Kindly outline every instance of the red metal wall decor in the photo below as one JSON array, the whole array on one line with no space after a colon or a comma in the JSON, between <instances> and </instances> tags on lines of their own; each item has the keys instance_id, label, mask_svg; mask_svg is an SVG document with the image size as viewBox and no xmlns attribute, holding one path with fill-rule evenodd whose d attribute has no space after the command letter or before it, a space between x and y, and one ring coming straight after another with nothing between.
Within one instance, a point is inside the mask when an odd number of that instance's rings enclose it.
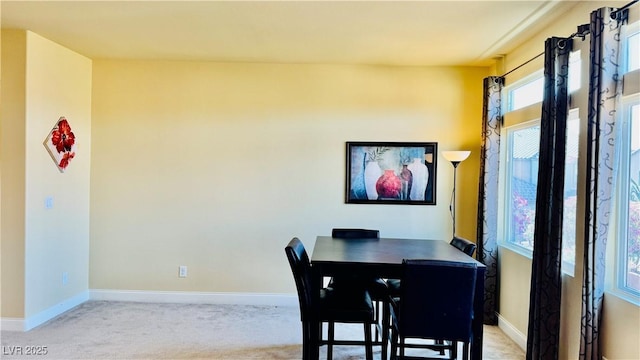
<instances>
[{"instance_id":1,"label":"red metal wall decor","mask_svg":"<svg viewBox=\"0 0 640 360\"><path fill-rule=\"evenodd\" d=\"M58 119L58 120L44 141L44 145L48 151L60 172L64 172L71 160L75 157L76 151L76 147L75 136L67 119L63 116Z\"/></svg>"}]
</instances>

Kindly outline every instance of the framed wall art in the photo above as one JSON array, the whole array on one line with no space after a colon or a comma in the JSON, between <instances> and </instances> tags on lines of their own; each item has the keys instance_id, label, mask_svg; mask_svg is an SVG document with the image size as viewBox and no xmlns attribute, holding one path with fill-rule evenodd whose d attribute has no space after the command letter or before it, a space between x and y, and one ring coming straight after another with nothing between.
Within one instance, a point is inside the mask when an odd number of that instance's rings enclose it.
<instances>
[{"instance_id":1,"label":"framed wall art","mask_svg":"<svg viewBox=\"0 0 640 360\"><path fill-rule=\"evenodd\" d=\"M367 204L399 204L422 205L436 205L437 142L346 142L346 203Z\"/></svg>"}]
</instances>

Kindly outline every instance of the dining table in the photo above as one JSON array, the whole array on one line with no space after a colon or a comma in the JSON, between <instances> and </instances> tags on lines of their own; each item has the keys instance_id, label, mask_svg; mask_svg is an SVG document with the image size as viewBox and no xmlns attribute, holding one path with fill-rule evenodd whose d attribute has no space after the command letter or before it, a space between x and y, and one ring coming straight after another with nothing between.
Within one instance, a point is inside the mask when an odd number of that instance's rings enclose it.
<instances>
[{"instance_id":1,"label":"dining table","mask_svg":"<svg viewBox=\"0 0 640 360\"><path fill-rule=\"evenodd\" d=\"M366 276L393 279L401 279L403 272L403 259L418 259L475 263L477 267L477 278L474 297L474 316L472 324L473 335L470 343L471 360L482 360L483 334L483 321L485 265L451 245L447 241L434 239L373 238L359 238L355 239L335 238L328 236L317 236L310 261L315 280L320 287L325 277L340 276L351 274L361 274Z\"/></svg>"}]
</instances>

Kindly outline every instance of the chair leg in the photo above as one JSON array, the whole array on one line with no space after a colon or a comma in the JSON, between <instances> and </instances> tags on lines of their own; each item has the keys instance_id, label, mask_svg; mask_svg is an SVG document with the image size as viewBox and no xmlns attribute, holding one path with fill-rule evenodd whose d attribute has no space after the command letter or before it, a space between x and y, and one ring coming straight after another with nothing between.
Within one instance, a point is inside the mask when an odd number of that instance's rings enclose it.
<instances>
[{"instance_id":1,"label":"chair leg","mask_svg":"<svg viewBox=\"0 0 640 360\"><path fill-rule=\"evenodd\" d=\"M463 360L469 360L469 342L464 342L463 345Z\"/></svg>"},{"instance_id":2,"label":"chair leg","mask_svg":"<svg viewBox=\"0 0 640 360\"><path fill-rule=\"evenodd\" d=\"M383 332L382 337L381 356L381 360L387 360L387 352L389 339L390 321L390 310L389 308L390 304L386 301L384 301L383 304L382 325L381 328Z\"/></svg>"},{"instance_id":3,"label":"chair leg","mask_svg":"<svg viewBox=\"0 0 640 360\"><path fill-rule=\"evenodd\" d=\"M391 331L391 346L389 359L391 360L395 360L397 355L398 333L392 328Z\"/></svg>"},{"instance_id":4,"label":"chair leg","mask_svg":"<svg viewBox=\"0 0 640 360\"><path fill-rule=\"evenodd\" d=\"M450 355L450 359L453 360L453 359L457 359L457 342L455 341L451 341Z\"/></svg>"},{"instance_id":5,"label":"chair leg","mask_svg":"<svg viewBox=\"0 0 640 360\"><path fill-rule=\"evenodd\" d=\"M334 339L334 335L335 325L333 321L328 322L328 333L327 354L327 360L332 360L332 354Z\"/></svg>"},{"instance_id":6,"label":"chair leg","mask_svg":"<svg viewBox=\"0 0 640 360\"><path fill-rule=\"evenodd\" d=\"M376 300L374 300L374 321L377 325L379 322L379 316L380 318L379 311L379 306L380 301ZM374 327L375 335L374 339L377 343L379 336L379 331L377 326Z\"/></svg>"},{"instance_id":7,"label":"chair leg","mask_svg":"<svg viewBox=\"0 0 640 360\"><path fill-rule=\"evenodd\" d=\"M366 350L365 348L366 355L366 359L369 360L373 360L372 340L371 329L371 324L365 322L364 327L364 332L365 342Z\"/></svg>"},{"instance_id":8,"label":"chair leg","mask_svg":"<svg viewBox=\"0 0 640 360\"><path fill-rule=\"evenodd\" d=\"M303 343L302 352L302 359L305 360L309 360L311 359L310 355L310 349L311 343L310 345L311 340L310 333L310 324L307 322L302 322L302 333L303 331L302 338Z\"/></svg>"},{"instance_id":9,"label":"chair leg","mask_svg":"<svg viewBox=\"0 0 640 360\"><path fill-rule=\"evenodd\" d=\"M307 334L303 339L303 343L304 341L308 342L305 350L303 345L303 358L311 360L319 360L319 350L322 331L322 327L321 323L311 321L306 323L305 327L302 331L306 330Z\"/></svg>"}]
</instances>

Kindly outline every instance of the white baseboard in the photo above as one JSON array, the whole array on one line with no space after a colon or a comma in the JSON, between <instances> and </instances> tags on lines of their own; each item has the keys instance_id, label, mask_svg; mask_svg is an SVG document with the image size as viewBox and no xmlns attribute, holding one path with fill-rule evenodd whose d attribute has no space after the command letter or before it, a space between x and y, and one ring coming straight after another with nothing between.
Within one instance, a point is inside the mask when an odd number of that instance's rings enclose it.
<instances>
[{"instance_id":1,"label":"white baseboard","mask_svg":"<svg viewBox=\"0 0 640 360\"><path fill-rule=\"evenodd\" d=\"M498 327L511 339L524 351L526 352L527 342L527 337L504 318L498 314Z\"/></svg>"},{"instance_id":2,"label":"white baseboard","mask_svg":"<svg viewBox=\"0 0 640 360\"><path fill-rule=\"evenodd\" d=\"M253 305L274 306L298 306L298 298L296 294L274 294L252 293L221 293L199 292L165 291L120 290L98 289L90 290L90 300L121 301L146 302L171 303L219 304Z\"/></svg>"},{"instance_id":3,"label":"white baseboard","mask_svg":"<svg viewBox=\"0 0 640 360\"><path fill-rule=\"evenodd\" d=\"M2 318L0 324L0 329L3 331L18 331L20 332L25 331L24 328L25 321L21 318Z\"/></svg>"},{"instance_id":4,"label":"white baseboard","mask_svg":"<svg viewBox=\"0 0 640 360\"><path fill-rule=\"evenodd\" d=\"M28 331L44 323L69 310L89 300L89 291L84 291L53 306L25 319L15 318L2 318L0 324L1 329L7 331Z\"/></svg>"}]
</instances>

